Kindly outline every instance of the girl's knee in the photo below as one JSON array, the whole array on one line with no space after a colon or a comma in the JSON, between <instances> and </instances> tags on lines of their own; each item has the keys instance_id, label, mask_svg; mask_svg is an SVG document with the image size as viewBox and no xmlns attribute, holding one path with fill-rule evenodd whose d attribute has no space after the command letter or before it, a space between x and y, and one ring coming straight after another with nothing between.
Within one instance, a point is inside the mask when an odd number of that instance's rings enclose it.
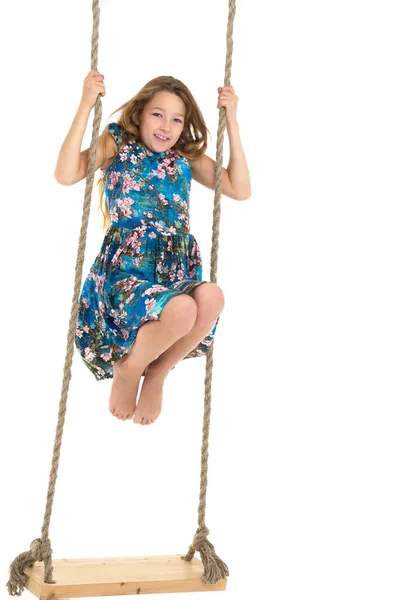
<instances>
[{"instance_id":1,"label":"girl's knee","mask_svg":"<svg viewBox=\"0 0 400 600\"><path fill-rule=\"evenodd\" d=\"M223 310L225 303L224 295L222 289L217 284L210 282L206 282L196 288L193 296L197 304L198 310L198 317L207 320L207 319L212 320L216 318Z\"/></svg>"},{"instance_id":2,"label":"girl's knee","mask_svg":"<svg viewBox=\"0 0 400 600\"><path fill-rule=\"evenodd\" d=\"M186 294L182 294L171 299L167 304L161 314L161 319L168 324L168 327L181 337L190 331L196 321L197 315L197 305L193 298Z\"/></svg>"}]
</instances>

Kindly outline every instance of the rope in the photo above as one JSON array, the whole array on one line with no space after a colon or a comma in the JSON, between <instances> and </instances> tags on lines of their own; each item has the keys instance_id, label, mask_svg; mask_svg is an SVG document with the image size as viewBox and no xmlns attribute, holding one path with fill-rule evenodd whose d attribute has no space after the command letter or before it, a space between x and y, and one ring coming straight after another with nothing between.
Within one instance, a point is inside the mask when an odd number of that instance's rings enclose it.
<instances>
[{"instance_id":1,"label":"rope","mask_svg":"<svg viewBox=\"0 0 400 600\"><path fill-rule=\"evenodd\" d=\"M200 495L198 511L198 527L186 556L181 558L189 562L193 557L196 551L200 552L204 570L202 579L204 583L215 583L220 579L229 575L229 570L226 564L216 555L214 547L207 538L209 531L205 523L208 461L208 453L211 410L211 388L212 380L214 340L206 356L205 394L204 401L203 434L201 457ZM219 122L217 136L216 173L215 195L214 200L210 279L215 284L217 280L218 253L219 243L219 232L221 205L220 201L222 193L222 169L224 132L226 125L226 114L223 106L219 114ZM227 30L227 43L224 85L230 85L233 48L233 27L236 10L236 0L229 0L229 8Z\"/></svg>"},{"instance_id":2,"label":"rope","mask_svg":"<svg viewBox=\"0 0 400 600\"><path fill-rule=\"evenodd\" d=\"M96 99L91 140L88 161L88 169L84 197L83 211L77 255L73 296L67 339L67 344L58 416L49 481L46 505L42 528L41 537L33 540L28 551L18 555L10 565L10 576L7 586L10 596L21 596L24 589L27 577L25 569L33 566L36 561L44 563L44 583L56 583L53 579L52 548L49 538L49 530L58 471L69 386L74 349L75 332L79 306L78 304L81 287L88 225L93 186L98 138L102 115L101 95ZM211 410L211 390L213 359L213 344L207 353L202 447L201 460L200 502L198 512L198 527L187 555L181 558L189 562L197 550L200 553L204 569L203 583L215 583L220 579L229 575L228 566L216 555L214 547L207 538L209 531L205 524L208 457L208 444ZM220 202L222 191L223 138L226 125L225 107L221 107L219 115L219 122L217 138L216 173L211 258L211 281L216 282L219 240ZM230 85L233 43L232 38L235 10L235 0L229 0L229 9L227 33L227 48L224 85ZM91 69L97 70L98 62L99 23L100 15L99 0L92 0L93 22L91 56Z\"/></svg>"},{"instance_id":3,"label":"rope","mask_svg":"<svg viewBox=\"0 0 400 600\"><path fill-rule=\"evenodd\" d=\"M27 577L24 571L27 567L32 567L36 561L44 561L44 582L54 584L53 577L52 552L49 537L49 530L61 449L61 445L66 412L66 408L74 349L74 340L79 306L78 303L82 280L83 265L86 245L86 236L89 218L95 169L97 144L102 115L100 95L96 99L92 136L88 160L88 171L86 181L82 219L75 270L75 278L71 312L67 337L67 344L58 417L48 489L46 506L42 529L41 538L35 540L31 543L30 550L19 555L10 565L10 577L7 586L10 596L21 596ZM97 70L98 58L99 20L100 15L99 0L92 0L93 23L91 57L91 69Z\"/></svg>"}]
</instances>

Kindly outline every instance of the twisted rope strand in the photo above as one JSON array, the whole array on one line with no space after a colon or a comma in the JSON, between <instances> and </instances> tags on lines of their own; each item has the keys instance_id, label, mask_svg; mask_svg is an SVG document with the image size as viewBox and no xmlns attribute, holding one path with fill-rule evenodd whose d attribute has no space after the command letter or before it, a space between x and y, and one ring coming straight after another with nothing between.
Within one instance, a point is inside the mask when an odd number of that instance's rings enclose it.
<instances>
[{"instance_id":1,"label":"twisted rope strand","mask_svg":"<svg viewBox=\"0 0 400 600\"><path fill-rule=\"evenodd\" d=\"M204 570L202 579L204 583L214 583L229 575L229 570L226 564L216 555L214 547L207 538L209 532L205 522L208 463L209 437L211 413L211 397L214 341L206 356L205 394L204 401L203 434L201 457L200 493L198 512L198 527L191 545L186 556L182 557L186 561L191 561L196 551L200 552ZM217 283L217 275L219 240L219 234L222 188L222 170L224 133L226 125L226 116L225 107L220 107L219 122L217 135L216 172L216 177L213 218L210 279L213 283ZM229 0L229 6L227 30L227 44L224 85L230 85L232 64L233 46L233 27L236 10L235 0Z\"/></svg>"},{"instance_id":2,"label":"twisted rope strand","mask_svg":"<svg viewBox=\"0 0 400 600\"><path fill-rule=\"evenodd\" d=\"M68 331L66 352L58 416L48 488L46 505L42 528L42 536L31 543L30 550L19 555L10 565L10 578L7 585L10 596L21 596L27 577L24 571L27 567L32 567L36 561L44 561L44 582L54 584L53 577L52 552L49 537L49 530L53 504L61 450L62 438L65 421L66 409L74 349L74 340L79 306L78 303L82 280L82 275L86 244L87 232L95 171L98 137L102 115L101 95L96 99L92 135L88 161L88 169L85 189L82 220L81 225L75 270L75 278L70 318ZM99 0L92 0L93 26L91 56L91 69L97 69L98 57L99 23L100 15Z\"/></svg>"}]
</instances>

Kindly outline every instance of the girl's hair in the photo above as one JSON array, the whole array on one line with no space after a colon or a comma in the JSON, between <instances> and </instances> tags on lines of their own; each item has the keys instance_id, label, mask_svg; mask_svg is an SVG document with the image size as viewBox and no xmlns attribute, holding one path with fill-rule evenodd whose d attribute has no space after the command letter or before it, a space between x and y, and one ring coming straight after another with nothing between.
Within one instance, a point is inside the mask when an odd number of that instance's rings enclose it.
<instances>
[{"instance_id":1,"label":"girl's hair","mask_svg":"<svg viewBox=\"0 0 400 600\"><path fill-rule=\"evenodd\" d=\"M179 80L171 76L159 76L147 82L136 95L113 112L110 116L121 110L122 114L116 122L123 128L121 148L130 141L134 141L140 138L139 128L135 124L131 117L140 123L142 117L143 109L156 93L163 91L169 92L181 98L186 107L186 111L183 130L177 142L173 147L176 152L189 160L198 158L206 152L207 146L207 128L202 113L189 89ZM105 179L104 175L97 181L100 197L99 210L102 214L103 220L101 227L104 233L110 225L111 221L104 193Z\"/></svg>"}]
</instances>

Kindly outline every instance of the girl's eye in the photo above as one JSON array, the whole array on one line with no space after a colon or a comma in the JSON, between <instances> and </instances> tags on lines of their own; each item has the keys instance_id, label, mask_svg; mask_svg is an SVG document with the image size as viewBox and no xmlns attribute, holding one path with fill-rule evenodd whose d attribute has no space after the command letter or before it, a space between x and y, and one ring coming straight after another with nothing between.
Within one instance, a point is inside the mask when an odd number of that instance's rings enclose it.
<instances>
[{"instance_id":1,"label":"girl's eye","mask_svg":"<svg viewBox=\"0 0 400 600\"><path fill-rule=\"evenodd\" d=\"M161 116L161 114L159 113L153 113L153 116ZM178 118L174 119L180 123L182 123L182 121Z\"/></svg>"}]
</instances>

